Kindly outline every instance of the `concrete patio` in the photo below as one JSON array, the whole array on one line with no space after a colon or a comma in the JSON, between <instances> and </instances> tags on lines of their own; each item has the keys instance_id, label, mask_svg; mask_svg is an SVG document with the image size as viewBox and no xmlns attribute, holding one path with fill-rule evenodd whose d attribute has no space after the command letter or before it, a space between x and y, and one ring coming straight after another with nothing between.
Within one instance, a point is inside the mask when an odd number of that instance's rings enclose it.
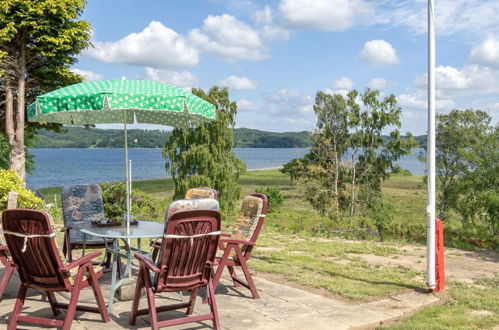
<instances>
[{"instance_id":1,"label":"concrete patio","mask_svg":"<svg viewBox=\"0 0 499 330\"><path fill-rule=\"evenodd\" d=\"M260 277L254 277L262 299L253 300L244 288L240 290L232 287L228 279L223 279L217 290L217 301L222 329L334 329L367 328L374 327L380 323L413 312L423 306L436 302L438 298L430 294L419 293L414 291L403 293L372 302L355 304L327 298L301 289L294 288L267 280ZM140 316L135 327L127 325L132 301L117 301L114 306L110 323L102 323L98 314L77 312L72 329L113 329L120 328L145 329L149 328L148 316ZM0 304L0 327L5 328L20 284L16 273L11 280ZM51 310L46 298L32 289L28 294L24 311L40 317L52 317ZM174 327L174 329L192 329L211 328L211 322L201 322ZM87 288L81 294L80 303L96 304L91 289ZM110 275L107 274L100 280L106 302L109 288ZM178 295L174 294L168 297L161 295L156 304L173 303L179 299ZM208 311L208 306L198 299L194 313L204 313ZM160 313L160 319L181 315L179 311ZM58 300L62 302L67 301L68 297L66 293L58 294ZM39 327L21 324L19 329L38 329ZM140 304L145 308L146 302L144 298ZM3 267L0 271L3 275Z\"/></svg>"}]
</instances>

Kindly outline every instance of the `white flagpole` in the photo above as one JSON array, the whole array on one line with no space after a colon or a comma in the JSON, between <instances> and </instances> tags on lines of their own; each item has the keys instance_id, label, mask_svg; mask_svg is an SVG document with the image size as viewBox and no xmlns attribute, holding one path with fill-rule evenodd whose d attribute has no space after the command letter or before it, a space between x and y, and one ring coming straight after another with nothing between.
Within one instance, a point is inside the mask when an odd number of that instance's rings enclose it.
<instances>
[{"instance_id":1,"label":"white flagpole","mask_svg":"<svg viewBox=\"0 0 499 330\"><path fill-rule=\"evenodd\" d=\"M436 200L435 177L436 174L435 163L436 154L435 149L435 63L435 41L434 18L434 0L428 0L428 119L427 152L427 187L428 191L427 220L427 284L430 289L434 289L436 285L435 274L435 225L436 217L435 210Z\"/></svg>"}]
</instances>

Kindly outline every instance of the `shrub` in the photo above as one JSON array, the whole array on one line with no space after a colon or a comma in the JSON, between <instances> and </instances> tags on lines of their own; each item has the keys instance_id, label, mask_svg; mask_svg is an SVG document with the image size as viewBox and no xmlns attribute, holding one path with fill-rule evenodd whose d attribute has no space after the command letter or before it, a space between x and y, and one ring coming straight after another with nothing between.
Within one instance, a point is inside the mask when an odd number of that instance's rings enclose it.
<instances>
[{"instance_id":1,"label":"shrub","mask_svg":"<svg viewBox=\"0 0 499 330\"><path fill-rule=\"evenodd\" d=\"M44 205L43 200L37 197L33 192L26 188L24 183L19 177L16 172L10 170L0 169L0 211L6 210L7 205L8 193L13 191L18 193L18 198L17 207L21 208L34 209L43 209Z\"/></svg>"},{"instance_id":2,"label":"shrub","mask_svg":"<svg viewBox=\"0 0 499 330\"><path fill-rule=\"evenodd\" d=\"M269 187L263 188L265 187L261 187L255 190L257 191L255 192L265 194L268 198L268 210L269 212L274 211L280 206L283 204L284 198L282 192L277 188Z\"/></svg>"}]
</instances>

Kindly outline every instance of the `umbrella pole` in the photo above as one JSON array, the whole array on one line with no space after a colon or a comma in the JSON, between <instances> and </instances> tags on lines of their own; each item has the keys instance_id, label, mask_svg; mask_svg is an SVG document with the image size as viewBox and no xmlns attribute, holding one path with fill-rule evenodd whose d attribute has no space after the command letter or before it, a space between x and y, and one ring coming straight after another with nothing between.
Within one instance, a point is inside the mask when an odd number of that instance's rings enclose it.
<instances>
[{"instance_id":1,"label":"umbrella pole","mask_svg":"<svg viewBox=\"0 0 499 330\"><path fill-rule=\"evenodd\" d=\"M129 176L128 147L127 120L127 114L125 110L124 113L124 132L125 166L125 172L126 194L126 217L127 233L129 233L130 223L130 193Z\"/></svg>"}]
</instances>

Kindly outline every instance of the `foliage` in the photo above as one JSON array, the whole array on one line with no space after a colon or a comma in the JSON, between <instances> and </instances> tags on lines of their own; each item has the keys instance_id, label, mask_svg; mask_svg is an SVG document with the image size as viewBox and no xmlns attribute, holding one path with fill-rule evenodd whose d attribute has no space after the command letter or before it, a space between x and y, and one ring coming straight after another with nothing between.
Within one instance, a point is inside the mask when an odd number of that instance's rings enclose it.
<instances>
[{"instance_id":1,"label":"foliage","mask_svg":"<svg viewBox=\"0 0 499 330\"><path fill-rule=\"evenodd\" d=\"M108 182L101 184L102 191L102 195L104 206L104 211L106 218L114 220L121 220L122 216L126 213L126 187L125 183L121 182Z\"/></svg>"},{"instance_id":2,"label":"foliage","mask_svg":"<svg viewBox=\"0 0 499 330\"><path fill-rule=\"evenodd\" d=\"M291 188L293 186L293 182L305 171L307 166L310 165L310 154L306 154L303 158L296 158L284 164L282 168L281 167L280 172L286 174L290 176L290 184Z\"/></svg>"},{"instance_id":3,"label":"foliage","mask_svg":"<svg viewBox=\"0 0 499 330\"><path fill-rule=\"evenodd\" d=\"M255 190L257 191L255 192L265 194L268 198L268 211L270 212L274 211L282 205L284 200L284 197L282 193L278 188L272 187L261 187Z\"/></svg>"},{"instance_id":4,"label":"foliage","mask_svg":"<svg viewBox=\"0 0 499 330\"><path fill-rule=\"evenodd\" d=\"M282 133L272 132L267 132L259 130L243 128L239 128L234 130L235 147L260 148L304 148L309 147L311 143L310 138L310 133L305 131L299 132L286 132Z\"/></svg>"},{"instance_id":5,"label":"foliage","mask_svg":"<svg viewBox=\"0 0 499 330\"><path fill-rule=\"evenodd\" d=\"M391 172L393 175L410 176L413 174L408 170L403 168L399 165L394 165Z\"/></svg>"},{"instance_id":6,"label":"foliage","mask_svg":"<svg viewBox=\"0 0 499 330\"><path fill-rule=\"evenodd\" d=\"M459 110L455 109L449 113L437 115L436 144L436 169L438 189L437 200L440 218L446 221L453 216L459 216L462 222L463 230L475 235L475 239L485 239L497 236L499 229L498 205L499 197L499 126L491 126L491 117L485 112L478 110Z\"/></svg>"},{"instance_id":7,"label":"foliage","mask_svg":"<svg viewBox=\"0 0 499 330\"><path fill-rule=\"evenodd\" d=\"M229 99L229 89L215 86L206 92L200 89L193 89L191 92L216 106L217 120L199 126L195 128L185 129L175 128L172 133L163 150L163 155L170 160L165 165L172 175L175 186L175 199L182 198L189 188L203 186L212 187L218 191L221 208L226 212L234 209L235 203L239 200L240 188L237 182L238 178L245 170L245 165L240 159L236 157L232 149L234 145L233 128L237 111L237 104Z\"/></svg>"},{"instance_id":8,"label":"foliage","mask_svg":"<svg viewBox=\"0 0 499 330\"><path fill-rule=\"evenodd\" d=\"M322 214L338 222L346 213L353 222L359 203L363 212L376 208L381 195L381 183L389 178L397 160L403 155L409 154L417 144L409 132L406 138L402 138L398 129L401 125L400 120L401 109L397 107L394 94L379 100L380 91L367 89L361 95L354 89L345 97L341 95L331 95L321 92L317 92L314 109L318 118L317 127L312 136L313 145L311 149L310 164L300 175L302 184L305 189L305 198ZM382 132L391 127L390 139L383 138Z\"/></svg>"},{"instance_id":9,"label":"foliage","mask_svg":"<svg viewBox=\"0 0 499 330\"><path fill-rule=\"evenodd\" d=\"M84 8L86 0L53 0L49 1L27 0L8 0L1 3L0 10L0 81L1 99L5 100L0 109L0 117L4 122L3 133L6 137L9 145L9 166L24 178L25 172L25 146L29 146L29 142L32 138L34 129L41 126L54 127L53 125L38 125L25 123L25 109L27 104L33 101L37 95L65 85L81 81L82 77L71 72L70 68L77 60L76 56L89 45L90 33L90 25L85 20L78 20Z\"/></svg>"},{"instance_id":10,"label":"foliage","mask_svg":"<svg viewBox=\"0 0 499 330\"><path fill-rule=\"evenodd\" d=\"M126 187L124 182L107 182L101 184L102 190L102 194L104 205L104 210L105 216L109 219L114 219L121 220L122 216L126 213ZM159 207L159 203L148 193L134 188L132 195L132 208L131 212L134 218L141 219L158 220L157 214Z\"/></svg>"},{"instance_id":11,"label":"foliage","mask_svg":"<svg viewBox=\"0 0 499 330\"><path fill-rule=\"evenodd\" d=\"M8 193L13 191L18 193L18 200L17 205L19 208L38 209L43 209L44 205L43 201L39 198L31 191L25 188L24 183L19 177L16 172L12 171L13 170L0 169L0 211L4 211L7 207Z\"/></svg>"}]
</instances>

